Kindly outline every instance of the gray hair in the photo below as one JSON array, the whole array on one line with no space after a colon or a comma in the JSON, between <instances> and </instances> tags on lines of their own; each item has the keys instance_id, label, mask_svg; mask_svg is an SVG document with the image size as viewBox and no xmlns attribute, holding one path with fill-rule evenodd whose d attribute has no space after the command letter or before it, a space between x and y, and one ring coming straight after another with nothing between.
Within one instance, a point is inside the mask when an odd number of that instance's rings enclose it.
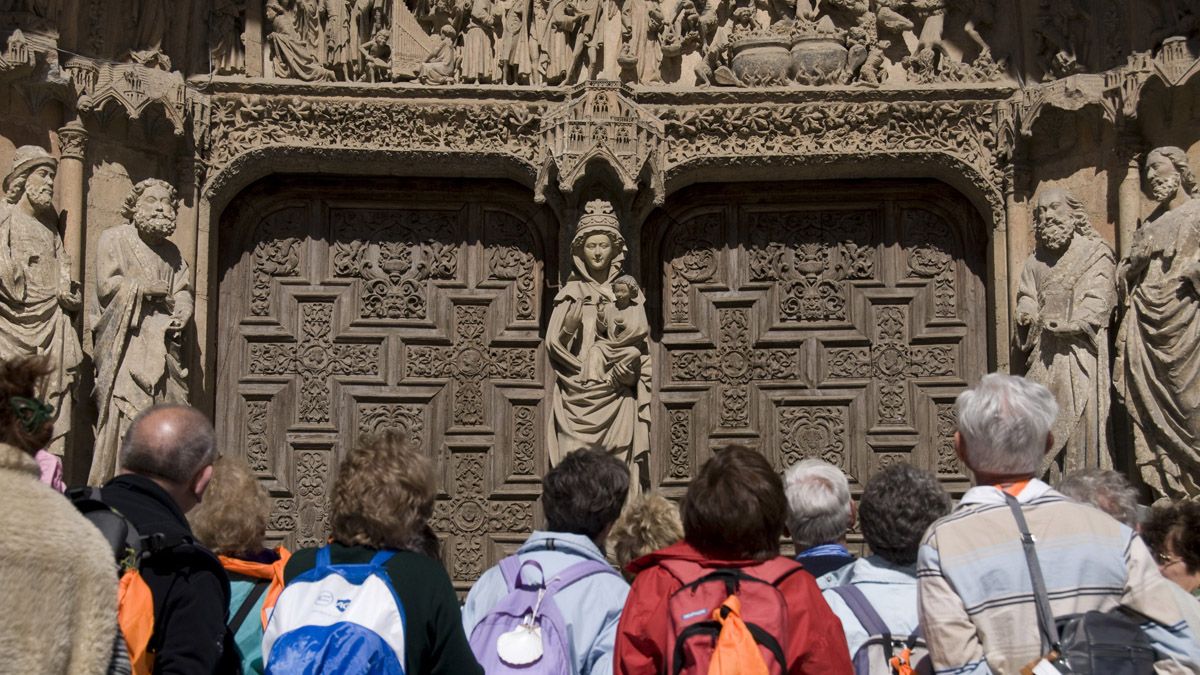
<instances>
[{"instance_id":1,"label":"gray hair","mask_svg":"<svg viewBox=\"0 0 1200 675\"><path fill-rule=\"evenodd\" d=\"M169 404L151 407L135 418L124 438L120 451L120 467L131 473L164 480L179 485L187 485L202 468L214 463L218 455L215 434L212 424L200 411L187 405Z\"/></svg>"},{"instance_id":2,"label":"gray hair","mask_svg":"<svg viewBox=\"0 0 1200 675\"><path fill-rule=\"evenodd\" d=\"M848 480L840 469L820 459L805 459L790 467L785 474L784 483L789 509L787 525L798 551L840 539L849 528L851 515L851 500Z\"/></svg>"},{"instance_id":3,"label":"gray hair","mask_svg":"<svg viewBox=\"0 0 1200 675\"><path fill-rule=\"evenodd\" d=\"M1096 468L1089 468L1070 473L1060 481L1056 488L1060 492L1075 501L1093 506L1110 515L1131 528L1136 529L1138 524L1138 492L1123 475L1115 471Z\"/></svg>"},{"instance_id":4,"label":"gray hair","mask_svg":"<svg viewBox=\"0 0 1200 675\"><path fill-rule=\"evenodd\" d=\"M1045 386L1024 378L1000 373L992 373L984 376L976 387L965 390L957 396L958 428L966 447L966 464L974 471L1008 475L1035 474L1046 451L1046 440L1058 413L1058 406L1052 394Z\"/></svg>"}]
</instances>

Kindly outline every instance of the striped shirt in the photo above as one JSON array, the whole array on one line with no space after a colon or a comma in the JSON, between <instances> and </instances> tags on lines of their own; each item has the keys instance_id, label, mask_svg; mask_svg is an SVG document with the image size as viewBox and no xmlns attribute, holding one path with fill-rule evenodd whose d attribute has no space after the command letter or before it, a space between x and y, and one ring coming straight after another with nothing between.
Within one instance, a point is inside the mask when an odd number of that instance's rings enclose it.
<instances>
[{"instance_id":1,"label":"striped shirt","mask_svg":"<svg viewBox=\"0 0 1200 675\"><path fill-rule=\"evenodd\" d=\"M1032 585L1017 525L1000 489L981 485L968 491L954 512L930 526L921 547L917 566L919 613L936 674L983 673L1015 674L1043 654ZM1125 607L1145 619L1143 628L1158 653L1157 673L1200 673L1200 648L1179 611L1168 582L1160 573L1144 543L1129 528L1093 507L1074 503L1039 480L1031 480L1018 496L1034 539L1054 616Z\"/></svg>"}]
</instances>

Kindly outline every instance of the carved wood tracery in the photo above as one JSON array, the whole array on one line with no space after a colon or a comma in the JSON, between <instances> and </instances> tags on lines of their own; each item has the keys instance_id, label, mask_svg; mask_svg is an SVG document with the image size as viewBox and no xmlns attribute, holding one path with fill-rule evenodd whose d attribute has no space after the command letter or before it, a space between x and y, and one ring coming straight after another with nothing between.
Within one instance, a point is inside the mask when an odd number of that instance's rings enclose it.
<instances>
[{"instance_id":1,"label":"carved wood tracery","mask_svg":"<svg viewBox=\"0 0 1200 675\"><path fill-rule=\"evenodd\" d=\"M253 189L228 210L221 237L223 263L219 358L224 365L218 377L218 432L227 451L241 452L272 494L274 506L268 536L294 546L318 544L328 535L330 498L340 459L359 437L398 427L437 461L440 489L432 523L442 541L444 558L456 584L463 589L530 532L545 457L541 432L544 367L538 332L545 272L545 221L528 196L503 184L455 185L437 182L410 186L388 184L382 200L379 185L292 181L280 190L278 185Z\"/></svg>"},{"instance_id":2,"label":"carved wood tracery","mask_svg":"<svg viewBox=\"0 0 1200 675\"><path fill-rule=\"evenodd\" d=\"M986 308L983 285L984 250L971 209L944 187L915 181L911 183L807 184L803 190L778 185L700 186L669 199L663 217L646 225L659 244L659 307L651 309L663 331L656 358L659 403L653 429L659 453L652 476L656 486L678 492L712 448L735 442L757 446L781 468L807 457L820 457L843 468L860 484L874 471L896 461L911 461L959 487L965 485L952 448L954 395L986 371Z\"/></svg>"}]
</instances>

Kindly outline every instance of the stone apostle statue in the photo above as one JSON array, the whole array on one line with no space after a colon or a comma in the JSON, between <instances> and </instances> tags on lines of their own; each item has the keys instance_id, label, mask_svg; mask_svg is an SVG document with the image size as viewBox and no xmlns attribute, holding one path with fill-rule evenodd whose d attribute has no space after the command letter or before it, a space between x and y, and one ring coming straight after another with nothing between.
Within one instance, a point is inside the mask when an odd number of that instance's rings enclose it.
<instances>
[{"instance_id":1,"label":"stone apostle statue","mask_svg":"<svg viewBox=\"0 0 1200 675\"><path fill-rule=\"evenodd\" d=\"M49 450L59 456L64 452L70 423L74 389L83 355L79 338L69 314L80 310L81 298L71 279L71 261L64 249L58 230L58 217L52 201L57 161L39 146L24 146L16 150L12 167L2 182L6 198L0 208L0 360L31 355L46 355L55 371L45 381L42 398L56 409L53 438Z\"/></svg>"},{"instance_id":2,"label":"stone apostle statue","mask_svg":"<svg viewBox=\"0 0 1200 675\"><path fill-rule=\"evenodd\" d=\"M177 196L173 187L160 179L146 179L133 187L125 202L123 216L129 221L101 233L95 258L97 296L91 321L94 333L98 427L89 484L98 485L113 476L118 464L118 447L135 415L156 403L187 402L186 374L180 358L181 334L191 318L194 304L188 268L175 245L167 239L176 230Z\"/></svg>"},{"instance_id":3,"label":"stone apostle statue","mask_svg":"<svg viewBox=\"0 0 1200 675\"><path fill-rule=\"evenodd\" d=\"M556 375L547 440L550 460L553 465L578 448L601 448L627 461L632 471L631 493L637 493L649 480L646 458L649 449L650 367L644 299L632 277L620 275L625 253L625 242L611 204L600 199L587 203L571 246L574 270L557 296L546 334L546 346Z\"/></svg>"},{"instance_id":4,"label":"stone apostle statue","mask_svg":"<svg viewBox=\"0 0 1200 675\"><path fill-rule=\"evenodd\" d=\"M1116 390L1133 422L1136 460L1144 480L1158 493L1172 497L1200 495L1200 203L1195 176L1182 149L1164 146L1149 152L1146 161L1146 181L1159 207L1134 235L1128 254L1118 269L1125 313L1117 340L1118 356L1115 368Z\"/></svg>"},{"instance_id":5,"label":"stone apostle statue","mask_svg":"<svg viewBox=\"0 0 1200 675\"><path fill-rule=\"evenodd\" d=\"M1054 393L1060 411L1052 430L1054 446L1043 462L1042 473L1054 482L1063 474L1087 467L1111 468L1107 425L1110 397L1108 329L1116 299L1114 254L1091 224L1082 202L1062 189L1049 189L1039 194L1035 206L1036 251L1025 261L1017 298L1016 316L1018 345L1027 355L1027 377L1046 386Z\"/></svg>"}]
</instances>

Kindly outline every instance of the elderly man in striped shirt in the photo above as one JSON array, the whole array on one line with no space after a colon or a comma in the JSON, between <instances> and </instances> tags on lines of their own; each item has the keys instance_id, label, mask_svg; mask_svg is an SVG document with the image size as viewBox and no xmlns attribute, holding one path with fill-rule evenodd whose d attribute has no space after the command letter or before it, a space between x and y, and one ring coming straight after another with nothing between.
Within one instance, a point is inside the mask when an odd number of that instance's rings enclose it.
<instances>
[{"instance_id":1,"label":"elderly man in striped shirt","mask_svg":"<svg viewBox=\"0 0 1200 675\"><path fill-rule=\"evenodd\" d=\"M1045 387L1019 377L992 373L958 397L958 430L954 443L959 457L974 475L976 486L967 492L954 512L933 524L926 533L918 558L919 614L937 674L995 673L1016 675L1044 655L1033 588L1018 526L1005 495L1014 495L1033 534L1053 616L1060 617L1094 610L1107 611L1120 606L1139 619L1154 649L1157 673L1200 673L1200 651L1148 549L1130 528L1094 508L1071 501L1035 477L1044 454L1054 445L1050 430L1058 410L1054 398Z\"/></svg>"}]
</instances>

